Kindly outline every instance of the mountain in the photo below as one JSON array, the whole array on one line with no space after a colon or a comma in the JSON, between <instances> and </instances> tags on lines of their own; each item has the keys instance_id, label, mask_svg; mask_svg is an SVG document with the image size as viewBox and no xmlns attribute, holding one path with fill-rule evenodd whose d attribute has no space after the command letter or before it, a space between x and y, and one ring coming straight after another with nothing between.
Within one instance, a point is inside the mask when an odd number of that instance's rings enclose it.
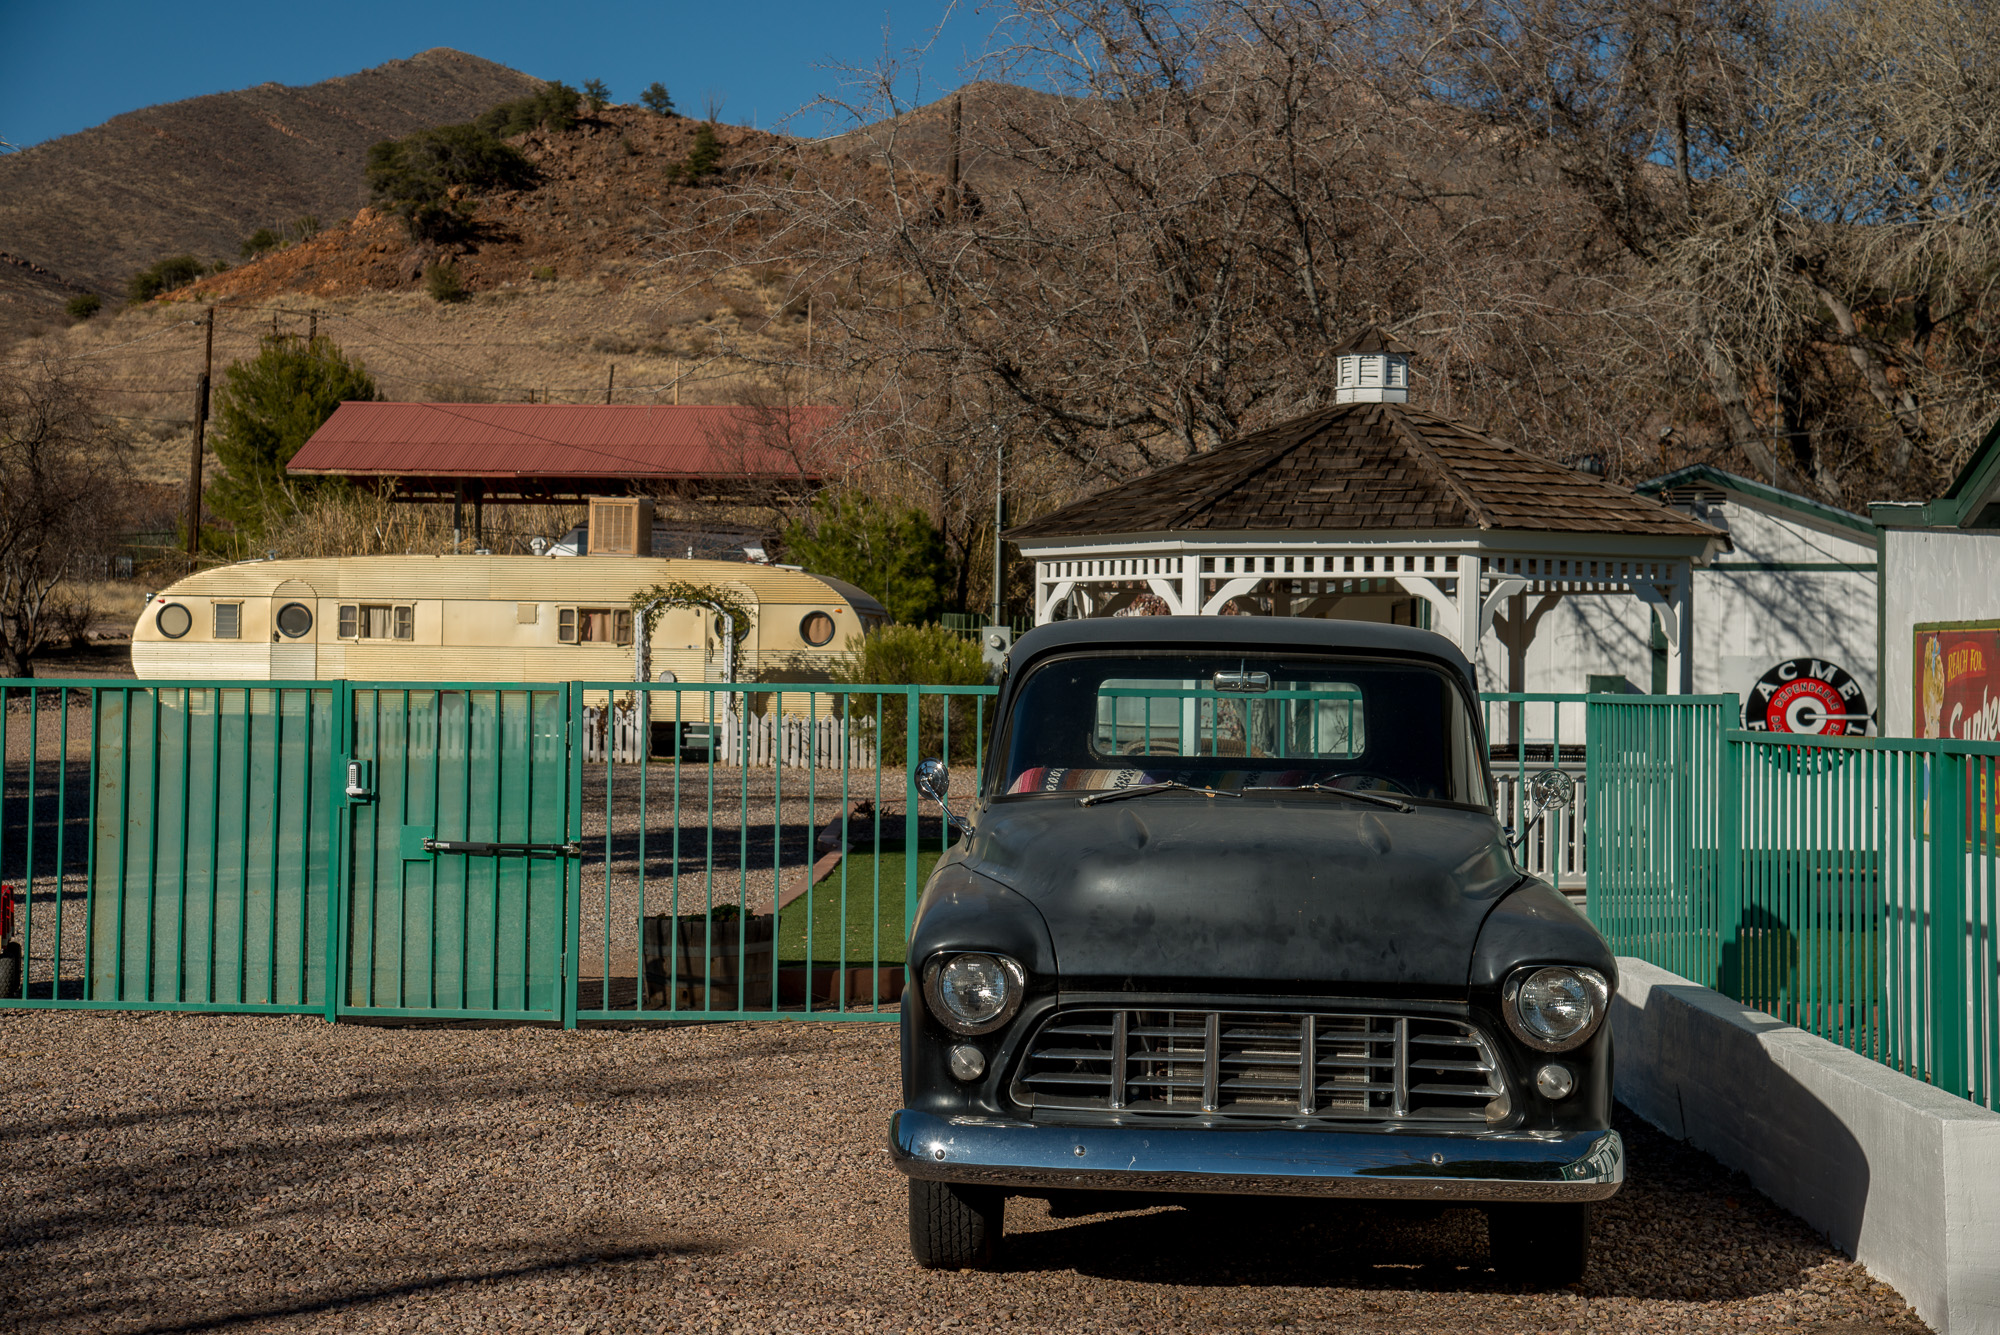
<instances>
[{"instance_id":1,"label":"mountain","mask_svg":"<svg viewBox=\"0 0 2000 1335\"><path fill-rule=\"evenodd\" d=\"M0 159L0 312L0 346L39 323L61 323L61 303L85 290L120 299L128 276L165 256L184 253L236 262L241 241L255 230L311 215L328 225L355 214L368 200L363 169L369 145L425 127L467 120L497 103L535 91L542 81L505 66L457 51L442 48L301 88L272 83L145 108Z\"/></svg>"}]
</instances>

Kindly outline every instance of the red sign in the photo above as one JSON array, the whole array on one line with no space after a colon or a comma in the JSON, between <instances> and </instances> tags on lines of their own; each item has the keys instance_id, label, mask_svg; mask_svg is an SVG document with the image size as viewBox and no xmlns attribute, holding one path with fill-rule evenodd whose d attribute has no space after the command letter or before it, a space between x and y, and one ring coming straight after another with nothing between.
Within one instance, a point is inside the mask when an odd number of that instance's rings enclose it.
<instances>
[{"instance_id":1,"label":"red sign","mask_svg":"<svg viewBox=\"0 0 2000 1335\"><path fill-rule=\"evenodd\" d=\"M1743 724L1748 730L1836 735L1865 735L1870 717L1869 705L1858 682L1840 666L1821 659L1804 658L1782 661L1762 675L1742 704Z\"/></svg>"},{"instance_id":2,"label":"red sign","mask_svg":"<svg viewBox=\"0 0 2000 1335\"><path fill-rule=\"evenodd\" d=\"M1924 739L2000 741L2000 624L1920 625L1915 630L1915 682L1914 733Z\"/></svg>"}]
</instances>

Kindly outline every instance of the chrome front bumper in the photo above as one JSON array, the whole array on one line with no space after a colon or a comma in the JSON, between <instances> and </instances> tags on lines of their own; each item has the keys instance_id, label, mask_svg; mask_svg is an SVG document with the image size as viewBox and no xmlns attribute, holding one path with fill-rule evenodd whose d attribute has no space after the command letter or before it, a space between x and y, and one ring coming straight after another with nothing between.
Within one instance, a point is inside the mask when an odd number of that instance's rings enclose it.
<instances>
[{"instance_id":1,"label":"chrome front bumper","mask_svg":"<svg viewBox=\"0 0 2000 1335\"><path fill-rule=\"evenodd\" d=\"M892 1115L888 1145L897 1168L915 1178L1007 1187L1346 1197L1448 1201L1597 1201L1614 1195L1624 1180L1622 1138L1610 1129L1548 1139L1524 1134L1429 1135L1389 1132L1062 1126L998 1119L946 1118L905 1109Z\"/></svg>"}]
</instances>

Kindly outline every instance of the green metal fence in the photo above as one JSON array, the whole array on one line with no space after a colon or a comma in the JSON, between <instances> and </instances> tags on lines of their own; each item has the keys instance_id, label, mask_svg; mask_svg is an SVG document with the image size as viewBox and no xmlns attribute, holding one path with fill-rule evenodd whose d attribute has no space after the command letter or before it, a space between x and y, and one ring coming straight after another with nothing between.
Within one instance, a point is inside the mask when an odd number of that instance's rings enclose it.
<instances>
[{"instance_id":1,"label":"green metal fence","mask_svg":"<svg viewBox=\"0 0 2000 1335\"><path fill-rule=\"evenodd\" d=\"M991 732L993 688L591 683L107 682L0 682L6 765L0 792L0 880L17 909L22 981L0 1004L515 1019L895 1018L904 978L903 942L923 879L949 842L938 812L921 810L908 779L920 754L946 757L969 794ZM613 761L612 730L622 720L625 763Z\"/></svg>"},{"instance_id":2,"label":"green metal fence","mask_svg":"<svg viewBox=\"0 0 2000 1335\"><path fill-rule=\"evenodd\" d=\"M2000 952L1996 952L1996 918L2000 916L2000 744L1774 734L1732 730L1734 697L1606 698L1589 703L1589 766L1595 803L1590 828L1590 915L1618 952L1647 959L1917 1078L1988 1107L2000 1106Z\"/></svg>"},{"instance_id":3,"label":"green metal fence","mask_svg":"<svg viewBox=\"0 0 2000 1335\"><path fill-rule=\"evenodd\" d=\"M9 1005L604 1021L799 1017L892 1020L906 979L903 944L921 885L951 836L910 783L919 757L945 757L968 801L994 726L991 688L595 683L0 682L0 867L26 968ZM1524 825L1520 791L1534 768L1583 765L1587 808L1548 823L1523 857L1557 880L1589 870L1589 912L1620 952L1648 958L1942 1087L1993 1107L2000 1071L1995 920L2000 913L2000 745L1732 733L1732 697L1486 696L1503 817ZM1569 741L1581 710L1585 747Z\"/></svg>"},{"instance_id":4,"label":"green metal fence","mask_svg":"<svg viewBox=\"0 0 2000 1335\"><path fill-rule=\"evenodd\" d=\"M579 1020L719 1020L805 1015L838 1021L895 1019L906 977L904 944L922 884L950 841L939 811L924 809L909 780L920 758L936 756L951 764L966 802L983 764L993 716L991 687L827 687L814 685L584 682L578 700L603 697L612 703L604 726L637 724L645 763L612 764L586 776L577 755L585 837L576 931L579 947L573 1011Z\"/></svg>"}]
</instances>

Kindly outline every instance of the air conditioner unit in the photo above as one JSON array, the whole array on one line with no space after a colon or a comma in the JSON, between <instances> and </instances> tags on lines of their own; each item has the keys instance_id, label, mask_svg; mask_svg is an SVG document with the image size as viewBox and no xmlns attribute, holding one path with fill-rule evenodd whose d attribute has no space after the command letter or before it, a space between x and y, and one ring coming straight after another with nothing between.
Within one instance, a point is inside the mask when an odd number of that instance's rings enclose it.
<instances>
[{"instance_id":1,"label":"air conditioner unit","mask_svg":"<svg viewBox=\"0 0 2000 1335\"><path fill-rule=\"evenodd\" d=\"M650 556L652 552L653 520L653 501L648 498L590 498L589 507L588 554L594 556Z\"/></svg>"}]
</instances>

